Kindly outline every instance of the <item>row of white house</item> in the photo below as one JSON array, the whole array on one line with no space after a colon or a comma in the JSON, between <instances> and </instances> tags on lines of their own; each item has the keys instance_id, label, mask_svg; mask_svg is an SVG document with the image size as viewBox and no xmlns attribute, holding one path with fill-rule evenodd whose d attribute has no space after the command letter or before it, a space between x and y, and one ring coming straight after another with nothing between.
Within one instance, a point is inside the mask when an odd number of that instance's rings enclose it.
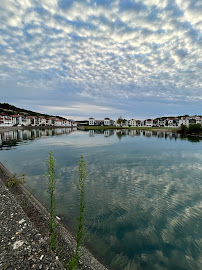
<instances>
[{"instance_id":1,"label":"row of white house","mask_svg":"<svg viewBox=\"0 0 202 270\"><path fill-rule=\"evenodd\" d=\"M34 116L14 115L8 116L10 115L0 114L0 126L6 127L11 126L49 126L64 127L68 127L87 126L115 126L120 127L118 126L125 127L179 127L183 124L187 126L194 124L202 124L202 118L198 116L186 117L175 117L171 118L171 117L166 118L166 117L161 118L141 120L132 119L126 120L128 119L122 119L122 122L118 124L117 122L109 118L105 118L102 120L95 120L95 118L91 117L87 120L79 121L76 122L72 120L62 119L55 117L51 117L47 118L40 116Z\"/></svg>"},{"instance_id":2,"label":"row of white house","mask_svg":"<svg viewBox=\"0 0 202 270\"><path fill-rule=\"evenodd\" d=\"M183 117L179 118L164 118L150 119L142 120L144 121L132 119L128 120L124 119L122 123L122 126L135 127L180 127L182 124L187 126L187 127L192 124L202 124L202 118L198 117Z\"/></svg>"},{"instance_id":3,"label":"row of white house","mask_svg":"<svg viewBox=\"0 0 202 270\"><path fill-rule=\"evenodd\" d=\"M202 124L202 118L197 116L191 116L193 117L188 117L170 118L172 117L164 118L166 117L161 118L151 119L142 120L130 119L128 120L123 118L121 124L119 124L113 120L109 118L104 118L104 120L95 120L95 118L89 118L89 120L84 122L86 125L95 126L100 126L98 125L105 126L113 126L132 127L180 127L182 124L188 126L191 124Z\"/></svg>"},{"instance_id":4,"label":"row of white house","mask_svg":"<svg viewBox=\"0 0 202 270\"><path fill-rule=\"evenodd\" d=\"M40 117L34 116L14 115L8 116L10 115L0 114L0 127L19 126L48 126L73 127L77 126L77 123L71 120L60 119L56 117L53 117L47 118L39 116Z\"/></svg>"}]
</instances>

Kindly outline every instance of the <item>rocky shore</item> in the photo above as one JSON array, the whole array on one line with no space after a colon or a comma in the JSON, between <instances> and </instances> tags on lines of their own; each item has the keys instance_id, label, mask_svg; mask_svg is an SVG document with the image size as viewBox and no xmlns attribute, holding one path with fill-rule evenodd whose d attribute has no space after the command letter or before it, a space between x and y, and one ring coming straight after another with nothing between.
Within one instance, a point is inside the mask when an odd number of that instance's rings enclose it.
<instances>
[{"instance_id":1,"label":"rocky shore","mask_svg":"<svg viewBox=\"0 0 202 270\"><path fill-rule=\"evenodd\" d=\"M0 248L0 269L4 270L25 269L42 269L46 270L53 269L63 270L65 263L73 254L75 247L75 241L72 235L64 226L61 222L57 221L58 246L57 255L50 251L49 246L49 240L48 225L49 215L45 207L21 184L16 185L8 189L6 183L12 175L0 162L0 213L1 217L0 222L0 239L1 243ZM84 248L83 247L82 252L83 253L79 269L98 270L107 270L107 268L97 261L89 251Z\"/></svg>"}]
</instances>

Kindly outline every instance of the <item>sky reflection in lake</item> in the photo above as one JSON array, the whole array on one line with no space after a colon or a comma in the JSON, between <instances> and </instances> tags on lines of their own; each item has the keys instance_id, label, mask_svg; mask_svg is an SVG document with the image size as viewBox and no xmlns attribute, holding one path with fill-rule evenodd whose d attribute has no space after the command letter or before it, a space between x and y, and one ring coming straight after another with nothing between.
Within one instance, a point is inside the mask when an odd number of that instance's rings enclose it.
<instances>
[{"instance_id":1,"label":"sky reflection in lake","mask_svg":"<svg viewBox=\"0 0 202 270\"><path fill-rule=\"evenodd\" d=\"M9 169L14 172L27 174L27 186L47 207L47 192L46 181L43 176L45 172L45 160L50 150L54 151L54 156L59 164L59 171L61 175L58 181L56 192L58 215L62 217L64 223L73 231L75 230L75 221L78 213L77 206L77 191L74 185L77 174L77 164L81 154L83 154L88 165L88 178L86 184L86 218L87 234L86 241L89 248L111 269L119 270L134 269L142 270L183 269L202 269L202 263L201 251L202 247L202 229L201 221L202 213L201 190L202 152L202 142L193 143L185 139L181 140L178 135L166 134L162 132L157 133L134 131L109 131L105 132L79 131L63 131L37 131L38 137L34 140L34 131L32 131L32 141L29 134L22 134L25 140L19 140L16 136L16 145L4 144L0 153L0 161ZM8 148L12 151L4 151Z\"/></svg>"}]
</instances>

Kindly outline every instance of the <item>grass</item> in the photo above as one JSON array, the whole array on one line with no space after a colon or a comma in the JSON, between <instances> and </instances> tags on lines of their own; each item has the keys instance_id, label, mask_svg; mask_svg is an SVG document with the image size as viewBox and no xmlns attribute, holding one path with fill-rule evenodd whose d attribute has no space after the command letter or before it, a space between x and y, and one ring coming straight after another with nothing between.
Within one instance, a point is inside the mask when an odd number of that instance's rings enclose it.
<instances>
[{"instance_id":1,"label":"grass","mask_svg":"<svg viewBox=\"0 0 202 270\"><path fill-rule=\"evenodd\" d=\"M7 187L10 188L17 185L26 183L25 176L27 175L23 174L21 176L17 177L17 176L15 173L12 177L7 180Z\"/></svg>"},{"instance_id":2,"label":"grass","mask_svg":"<svg viewBox=\"0 0 202 270\"><path fill-rule=\"evenodd\" d=\"M104 130L115 129L113 130L118 129L124 129L141 130L169 130L167 129L174 131L178 129L174 127L124 127L108 126L81 126L79 127L78 128L78 129L91 130Z\"/></svg>"}]
</instances>

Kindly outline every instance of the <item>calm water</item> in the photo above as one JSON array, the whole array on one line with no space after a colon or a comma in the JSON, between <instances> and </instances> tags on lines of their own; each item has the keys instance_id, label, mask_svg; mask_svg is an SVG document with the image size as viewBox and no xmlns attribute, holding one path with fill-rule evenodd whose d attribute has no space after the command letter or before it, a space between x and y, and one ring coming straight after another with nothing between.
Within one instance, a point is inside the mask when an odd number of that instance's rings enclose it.
<instances>
[{"instance_id":1,"label":"calm water","mask_svg":"<svg viewBox=\"0 0 202 270\"><path fill-rule=\"evenodd\" d=\"M66 225L74 232L76 218L78 214L77 207L77 191L74 184L77 176L77 164L81 154L83 154L88 165L88 178L86 184L86 220L87 234L86 241L87 245L99 259L111 269L118 270L157 270L173 269L171 270L191 269L195 270L202 269L202 174L202 142L198 139L181 139L176 135L172 134L129 131L118 132L108 131L103 132L83 131L73 131L69 129L59 129L55 130L38 130L13 132L1 134L0 139L0 161L10 170L19 174L25 172L27 176L27 188L48 207L46 181L43 176L46 170L45 163L49 150L53 151L59 165L58 169L61 174L57 184L56 194L58 214Z\"/></svg>"}]
</instances>

